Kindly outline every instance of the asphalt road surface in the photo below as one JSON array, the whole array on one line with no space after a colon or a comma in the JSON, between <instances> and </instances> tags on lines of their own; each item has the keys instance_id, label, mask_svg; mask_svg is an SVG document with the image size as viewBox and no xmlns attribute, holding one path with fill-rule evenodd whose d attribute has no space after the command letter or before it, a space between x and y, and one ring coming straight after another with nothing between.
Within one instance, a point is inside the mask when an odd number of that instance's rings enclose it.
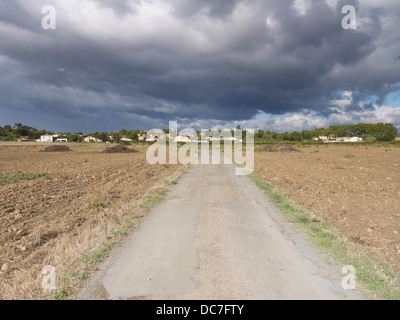
<instances>
[{"instance_id":1,"label":"asphalt road surface","mask_svg":"<svg viewBox=\"0 0 400 320\"><path fill-rule=\"evenodd\" d=\"M325 261L330 258L319 253L309 245L302 235L294 229L268 201L265 195L245 176L235 176L235 165L192 165L187 172L171 190L165 202L151 211L141 225L126 240L123 245L114 250L108 259L99 267L100 271L96 272L85 284L82 290L76 295L76 299L258 299L363 299L355 291L342 289L341 282L343 276L340 272L342 266L335 266Z\"/></svg>"}]
</instances>

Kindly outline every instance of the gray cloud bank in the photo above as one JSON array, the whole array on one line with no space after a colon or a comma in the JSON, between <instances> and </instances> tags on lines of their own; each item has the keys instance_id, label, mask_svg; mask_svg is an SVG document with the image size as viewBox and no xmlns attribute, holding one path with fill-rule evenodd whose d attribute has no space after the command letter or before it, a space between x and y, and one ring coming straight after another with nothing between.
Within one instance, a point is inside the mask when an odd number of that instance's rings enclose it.
<instances>
[{"instance_id":1,"label":"gray cloud bank","mask_svg":"<svg viewBox=\"0 0 400 320\"><path fill-rule=\"evenodd\" d=\"M57 130L95 131L116 130L124 127L145 129L168 126L168 120L178 120L179 124L205 127L241 125L278 130L292 130L324 125L363 121L388 121L400 126L400 112L385 100L389 93L400 91L400 5L399 1L311 0L230 0L210 1L176 0L158 1L122 0L118 1L102 0L50 0L46 1L4 0L0 4L0 124L23 122L34 126ZM341 26L342 17L341 8L349 4L357 7L357 30L344 30ZM41 8L49 3L57 9L57 30L43 30Z\"/></svg>"}]
</instances>

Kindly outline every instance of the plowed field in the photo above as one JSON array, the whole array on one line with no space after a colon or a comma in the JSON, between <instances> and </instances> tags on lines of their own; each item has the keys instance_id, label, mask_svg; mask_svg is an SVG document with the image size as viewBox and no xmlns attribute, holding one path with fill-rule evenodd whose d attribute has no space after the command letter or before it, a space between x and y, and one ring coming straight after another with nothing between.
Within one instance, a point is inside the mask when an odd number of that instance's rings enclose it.
<instances>
[{"instance_id":1,"label":"plowed field","mask_svg":"<svg viewBox=\"0 0 400 320\"><path fill-rule=\"evenodd\" d=\"M300 152L293 153L260 151L255 153L255 171L262 175L270 184L277 186L280 191L301 204L309 208L315 216L325 218L332 222L338 229L352 241L358 244L371 253L373 257L400 273L400 149L394 146L370 145L352 145L323 145L319 147L299 148Z\"/></svg>"},{"instance_id":2,"label":"plowed field","mask_svg":"<svg viewBox=\"0 0 400 320\"><path fill-rule=\"evenodd\" d=\"M102 153L107 146L103 144L66 144L73 152L39 152L49 145L41 144L3 143L0 148L0 298L38 298L43 294L41 284L43 276L40 272L44 266L49 265L56 267L58 277L64 274L69 270L74 259L98 247L102 241L122 224L125 218L132 216L143 198L157 188L174 179L181 166L157 165L148 165L145 156L145 150L138 148L139 152L126 154L114 153L108 154Z\"/></svg>"}]
</instances>

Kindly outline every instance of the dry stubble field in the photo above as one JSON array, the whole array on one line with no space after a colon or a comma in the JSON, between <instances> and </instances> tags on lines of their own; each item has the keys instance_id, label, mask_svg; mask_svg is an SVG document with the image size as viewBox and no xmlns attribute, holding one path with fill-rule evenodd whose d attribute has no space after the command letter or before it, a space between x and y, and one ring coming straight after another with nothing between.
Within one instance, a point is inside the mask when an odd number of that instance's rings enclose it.
<instances>
[{"instance_id":1,"label":"dry stubble field","mask_svg":"<svg viewBox=\"0 0 400 320\"><path fill-rule=\"evenodd\" d=\"M314 216L325 218L333 223L336 228L349 239L364 248L375 258L400 274L400 148L395 146L371 145L356 145L324 145L297 149L301 152L273 152L261 151L255 153L255 171L260 174L271 184L275 186L283 193L309 209Z\"/></svg>"},{"instance_id":2,"label":"dry stubble field","mask_svg":"<svg viewBox=\"0 0 400 320\"><path fill-rule=\"evenodd\" d=\"M56 268L59 286L66 286L64 277L68 279L68 291L77 283L76 278L85 278L89 271L81 257L100 248L107 236L114 235L122 229L128 218L135 214L143 214L143 199L178 178L181 166L163 165L148 165L145 156L145 149L140 149L139 153L121 154L105 154L101 152L109 145L101 144L66 144L73 152L53 153L38 152L49 145L44 144L2 143L0 149L0 299L36 299L53 297L44 292L41 285L43 277L41 273L43 266L50 265ZM67 293L63 291L59 294L62 298Z\"/></svg>"}]
</instances>

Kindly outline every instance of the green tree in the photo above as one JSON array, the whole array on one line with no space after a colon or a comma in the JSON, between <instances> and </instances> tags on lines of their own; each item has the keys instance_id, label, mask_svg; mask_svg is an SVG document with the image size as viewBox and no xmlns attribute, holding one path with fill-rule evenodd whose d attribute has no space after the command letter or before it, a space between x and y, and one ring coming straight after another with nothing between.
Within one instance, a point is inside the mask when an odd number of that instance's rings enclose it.
<instances>
[{"instance_id":1,"label":"green tree","mask_svg":"<svg viewBox=\"0 0 400 320\"><path fill-rule=\"evenodd\" d=\"M290 141L300 141L302 140L302 136L300 132L296 131L294 131L290 133L288 137Z\"/></svg>"}]
</instances>

